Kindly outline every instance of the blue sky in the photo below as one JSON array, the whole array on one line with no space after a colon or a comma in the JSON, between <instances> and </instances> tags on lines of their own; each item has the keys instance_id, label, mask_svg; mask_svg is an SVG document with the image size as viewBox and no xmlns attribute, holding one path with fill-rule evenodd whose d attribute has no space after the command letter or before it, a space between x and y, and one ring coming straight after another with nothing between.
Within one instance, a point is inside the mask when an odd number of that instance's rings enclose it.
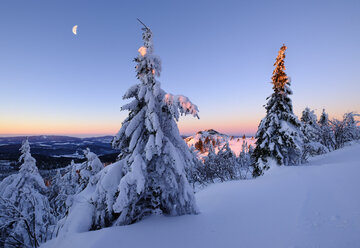
<instances>
[{"instance_id":1,"label":"blue sky","mask_svg":"<svg viewBox=\"0 0 360 248\"><path fill-rule=\"evenodd\" d=\"M161 57L163 70L159 80L166 91L187 96L200 108L200 120L187 117L180 119L179 126L182 133L190 134L202 129L212 128L231 134L253 134L265 112L263 106L271 92L270 80L277 51L284 42L287 46L286 61L287 73L292 79L294 113L299 115L307 105L318 113L325 107L331 117L340 118L345 111L360 111L360 28L360 1L46 1L29 1L5 0L0 2L0 28L2 36L0 42L0 135L27 134L65 134L86 136L116 133L128 113L119 111L124 102L122 96L126 89L137 82L135 75L133 58L137 56L137 50L142 45L141 27L135 18L140 18L153 30L156 54ZM71 28L78 24L78 36L72 35Z\"/></svg>"}]
</instances>

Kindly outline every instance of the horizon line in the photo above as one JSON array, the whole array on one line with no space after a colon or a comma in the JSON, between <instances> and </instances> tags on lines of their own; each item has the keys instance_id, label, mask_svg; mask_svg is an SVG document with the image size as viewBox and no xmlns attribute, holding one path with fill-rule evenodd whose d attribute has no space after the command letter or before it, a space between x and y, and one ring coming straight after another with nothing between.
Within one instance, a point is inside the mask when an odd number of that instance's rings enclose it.
<instances>
[{"instance_id":1,"label":"horizon line","mask_svg":"<svg viewBox=\"0 0 360 248\"><path fill-rule=\"evenodd\" d=\"M67 133L63 134L0 134L0 138L6 138L23 137L27 137L46 136L62 136L80 138L92 138L97 137L112 136L116 136L113 134L99 134L95 133L91 134L72 134ZM228 135L229 136L239 136L239 137L244 135L247 137L253 137L256 135L252 133L251 134L247 133L238 134L230 133L219 132L219 133ZM196 134L197 132L193 133L180 133L181 136L192 136ZM203 131L205 130L201 130L199 131Z\"/></svg>"}]
</instances>

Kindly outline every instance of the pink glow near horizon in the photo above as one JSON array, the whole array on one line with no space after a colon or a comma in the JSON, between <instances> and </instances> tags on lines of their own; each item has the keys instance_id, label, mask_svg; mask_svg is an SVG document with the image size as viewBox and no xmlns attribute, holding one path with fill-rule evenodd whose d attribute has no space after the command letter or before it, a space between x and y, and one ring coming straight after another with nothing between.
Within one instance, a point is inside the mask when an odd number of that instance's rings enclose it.
<instances>
[{"instance_id":1,"label":"pink glow near horizon","mask_svg":"<svg viewBox=\"0 0 360 248\"><path fill-rule=\"evenodd\" d=\"M0 136L5 137L16 136L49 135L61 135L81 137L115 135L119 130L124 117L125 116L117 116L116 119L108 120L101 120L93 121L79 118L75 121L70 122L66 120L59 121L51 120L39 120L39 116L33 119L28 119L25 123L18 119L8 119L3 121L0 125ZM261 119L256 116L250 116L246 119L234 116L231 118L227 116L212 116L206 115L202 116L200 112L200 120L189 116L181 117L179 122L177 123L181 134L184 135L192 135L202 130L213 129L221 133L232 135L241 136L243 135L252 136L256 133L258 125ZM330 115L330 118L336 118L341 119L342 115L339 114L335 116ZM317 111L318 117L319 115L319 111Z\"/></svg>"},{"instance_id":2,"label":"pink glow near horizon","mask_svg":"<svg viewBox=\"0 0 360 248\"><path fill-rule=\"evenodd\" d=\"M29 128L3 129L1 127L0 137L22 136L45 135L59 135L70 136L83 137L98 136L115 135L119 131L120 127L112 128L107 127L105 128L98 127L94 128L84 127L85 128L78 127L71 129L58 128L40 127L35 129ZM180 133L183 135L190 135L194 134L199 131L207 129L213 129L219 132L224 133L230 135L239 135L239 136L244 134L249 135L255 135L257 125L248 125L241 127L236 127L224 125L222 126L217 124L197 125L184 125L180 123L179 126Z\"/></svg>"}]
</instances>

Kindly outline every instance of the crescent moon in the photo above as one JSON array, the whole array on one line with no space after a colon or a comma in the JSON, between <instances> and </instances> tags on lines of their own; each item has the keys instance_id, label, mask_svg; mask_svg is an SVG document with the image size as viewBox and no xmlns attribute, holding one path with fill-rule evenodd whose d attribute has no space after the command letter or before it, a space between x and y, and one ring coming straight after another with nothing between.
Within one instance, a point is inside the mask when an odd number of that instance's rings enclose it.
<instances>
[{"instance_id":1,"label":"crescent moon","mask_svg":"<svg viewBox=\"0 0 360 248\"><path fill-rule=\"evenodd\" d=\"M77 29L78 25L75 25L72 29L73 34L76 35L77 35Z\"/></svg>"}]
</instances>

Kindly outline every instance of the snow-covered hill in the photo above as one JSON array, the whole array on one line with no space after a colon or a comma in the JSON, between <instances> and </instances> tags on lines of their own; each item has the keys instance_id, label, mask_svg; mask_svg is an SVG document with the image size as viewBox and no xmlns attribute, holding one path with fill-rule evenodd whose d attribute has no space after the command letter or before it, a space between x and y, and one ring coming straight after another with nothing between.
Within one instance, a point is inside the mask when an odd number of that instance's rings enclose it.
<instances>
[{"instance_id":1,"label":"snow-covered hill","mask_svg":"<svg viewBox=\"0 0 360 248\"><path fill-rule=\"evenodd\" d=\"M220 133L212 129L208 130L200 131L195 134L195 135L185 138L185 141L189 147L194 146L200 153L200 155L206 155L211 144L214 147L216 152L223 147L226 142L228 142L231 149L238 156L241 151L244 140L249 145L255 146L255 141L254 137L239 137L229 136L225 134Z\"/></svg>"},{"instance_id":2,"label":"snow-covered hill","mask_svg":"<svg viewBox=\"0 0 360 248\"><path fill-rule=\"evenodd\" d=\"M276 167L267 172L264 176L254 180L234 181L210 186L196 194L197 201L201 211L200 215L192 215L176 217L150 217L138 223L129 226L113 227L91 232L81 233L70 233L65 237L60 237L47 243L41 247L75 248L80 247L134 247L162 247L166 248L187 247L205 248L218 247L274 247L278 248L287 247L320 247L331 248L360 247L360 198L358 192L360 188L360 143L314 158L307 164L302 166L282 167Z\"/></svg>"}]
</instances>

